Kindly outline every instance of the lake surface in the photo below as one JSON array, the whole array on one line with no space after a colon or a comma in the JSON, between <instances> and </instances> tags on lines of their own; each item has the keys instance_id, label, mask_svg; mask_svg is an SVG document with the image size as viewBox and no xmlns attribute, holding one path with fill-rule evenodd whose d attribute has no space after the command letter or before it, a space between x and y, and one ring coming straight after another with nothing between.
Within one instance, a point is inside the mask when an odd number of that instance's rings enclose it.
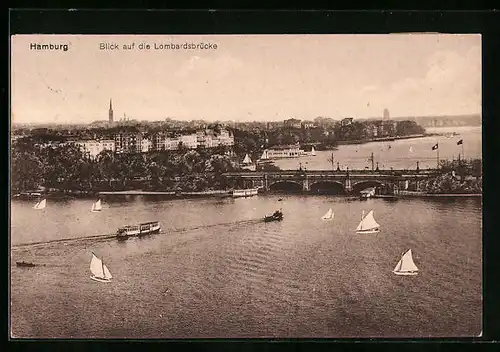
<instances>
[{"instance_id":1,"label":"lake surface","mask_svg":"<svg viewBox=\"0 0 500 352\"><path fill-rule=\"evenodd\" d=\"M478 335L482 329L482 207L480 199L419 199L390 201L374 199L363 202L334 196L261 195L245 199L227 199L167 200L137 196L108 197L103 199L103 211L91 214L91 200L48 201L47 209L32 210L33 202L11 201L11 330L14 337L59 338L241 338L275 337L290 338L395 337L449 337ZM161 234L119 242L113 238L83 239L24 246L20 244L114 233L119 226L160 219L163 229ZM98 283L89 278L91 251L103 258L114 277L112 283ZM414 277L395 276L392 272L402 253L410 247L420 272ZM382 232L374 235L359 235L355 233L362 211L372 210ZM285 215L282 222L264 223L259 219L281 207ZM44 265L34 268L18 268L14 263L22 260ZM335 211L334 222L321 221L320 217L330 208Z\"/></svg>"},{"instance_id":2,"label":"lake surface","mask_svg":"<svg viewBox=\"0 0 500 352\"><path fill-rule=\"evenodd\" d=\"M437 151L431 149L434 144L439 143L439 156L440 160L458 158L458 153L462 154L462 146L456 144L459 140L463 139L463 152L466 158L482 158L482 127L465 127L426 128L427 133L448 133L455 132L460 135L449 138L444 136L437 136L400 140L389 142L377 142L355 145L340 145L336 151L317 151L314 157L310 156L297 158L275 160L275 165L284 170L295 170L301 166L311 170L332 170L332 164L329 160L333 154L334 162L333 167L337 168L338 161L340 168L344 170L348 167L352 169L362 169L366 167L371 168L371 163L368 159L374 154L374 161L379 163L379 168L384 169L415 169L419 160L419 168L435 168L437 164Z\"/></svg>"}]
</instances>

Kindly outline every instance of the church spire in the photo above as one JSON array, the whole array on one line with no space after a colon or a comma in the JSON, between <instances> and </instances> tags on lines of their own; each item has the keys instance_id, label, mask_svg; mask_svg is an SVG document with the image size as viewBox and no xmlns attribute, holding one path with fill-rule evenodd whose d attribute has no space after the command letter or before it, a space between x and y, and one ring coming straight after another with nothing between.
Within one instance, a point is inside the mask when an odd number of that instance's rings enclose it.
<instances>
[{"instance_id":1,"label":"church spire","mask_svg":"<svg viewBox=\"0 0 500 352\"><path fill-rule=\"evenodd\" d=\"M112 124L113 122L113 112L112 103L112 99L110 99L109 112L109 123Z\"/></svg>"}]
</instances>

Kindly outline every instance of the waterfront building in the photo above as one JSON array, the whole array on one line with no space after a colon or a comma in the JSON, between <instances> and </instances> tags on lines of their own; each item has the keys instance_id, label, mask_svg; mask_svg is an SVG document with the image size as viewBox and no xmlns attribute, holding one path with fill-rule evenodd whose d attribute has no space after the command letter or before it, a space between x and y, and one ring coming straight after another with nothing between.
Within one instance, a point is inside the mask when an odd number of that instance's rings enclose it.
<instances>
[{"instance_id":1,"label":"waterfront building","mask_svg":"<svg viewBox=\"0 0 500 352\"><path fill-rule=\"evenodd\" d=\"M267 159L286 158L292 158L299 157L303 155L304 155L304 150L301 150L299 145L297 143L297 145L275 146L271 148L266 150Z\"/></svg>"},{"instance_id":2,"label":"waterfront building","mask_svg":"<svg viewBox=\"0 0 500 352\"><path fill-rule=\"evenodd\" d=\"M80 149L84 154L94 160L98 154L105 150L115 151L115 140L97 140L93 139L91 140L80 140L71 142L80 147Z\"/></svg>"},{"instance_id":3,"label":"waterfront building","mask_svg":"<svg viewBox=\"0 0 500 352\"><path fill-rule=\"evenodd\" d=\"M196 132L195 134L183 135L179 137L180 141L185 148L192 149L196 149L198 145L197 136Z\"/></svg>"},{"instance_id":4,"label":"waterfront building","mask_svg":"<svg viewBox=\"0 0 500 352\"><path fill-rule=\"evenodd\" d=\"M233 146L234 144L234 137L230 131L224 129L222 130L221 130L219 135L217 136L218 140L218 145L223 146Z\"/></svg>"},{"instance_id":5,"label":"waterfront building","mask_svg":"<svg viewBox=\"0 0 500 352\"><path fill-rule=\"evenodd\" d=\"M199 131L196 133L198 146L205 148L210 148L218 146L218 141L215 136L212 130L204 130L203 131Z\"/></svg>"},{"instance_id":6,"label":"waterfront building","mask_svg":"<svg viewBox=\"0 0 500 352\"><path fill-rule=\"evenodd\" d=\"M169 137L165 138L165 144L164 142L165 148L165 150L175 150L179 149L179 143L181 142L181 138L179 137Z\"/></svg>"},{"instance_id":7,"label":"waterfront building","mask_svg":"<svg viewBox=\"0 0 500 352\"><path fill-rule=\"evenodd\" d=\"M301 120L293 118L285 120L284 121L284 127L291 128L301 128Z\"/></svg>"},{"instance_id":8,"label":"waterfront building","mask_svg":"<svg viewBox=\"0 0 500 352\"><path fill-rule=\"evenodd\" d=\"M142 134L139 132L132 133L122 132L114 135L115 145L115 149L117 152L134 153L140 153L142 149Z\"/></svg>"},{"instance_id":9,"label":"waterfront building","mask_svg":"<svg viewBox=\"0 0 500 352\"><path fill-rule=\"evenodd\" d=\"M153 147L153 143L150 139L146 138L143 138L141 142L141 152L145 153L151 151Z\"/></svg>"}]
</instances>

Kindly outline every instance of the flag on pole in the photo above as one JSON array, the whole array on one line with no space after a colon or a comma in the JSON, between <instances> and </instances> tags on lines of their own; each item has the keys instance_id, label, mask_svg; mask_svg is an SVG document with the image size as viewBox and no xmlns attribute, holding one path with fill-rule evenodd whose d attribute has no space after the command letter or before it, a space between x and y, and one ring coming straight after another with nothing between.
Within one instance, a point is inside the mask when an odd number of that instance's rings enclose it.
<instances>
[{"instance_id":1,"label":"flag on pole","mask_svg":"<svg viewBox=\"0 0 500 352\"><path fill-rule=\"evenodd\" d=\"M463 139L462 139L458 141L457 144L458 145L462 145L463 143Z\"/></svg>"},{"instance_id":2,"label":"flag on pole","mask_svg":"<svg viewBox=\"0 0 500 352\"><path fill-rule=\"evenodd\" d=\"M438 149L438 143L436 143L432 148L432 150L434 150Z\"/></svg>"}]
</instances>

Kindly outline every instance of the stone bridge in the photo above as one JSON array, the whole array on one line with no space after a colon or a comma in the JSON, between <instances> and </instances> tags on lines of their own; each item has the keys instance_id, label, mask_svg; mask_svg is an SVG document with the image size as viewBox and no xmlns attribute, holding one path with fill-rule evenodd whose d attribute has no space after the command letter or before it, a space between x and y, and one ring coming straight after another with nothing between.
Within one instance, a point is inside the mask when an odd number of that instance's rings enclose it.
<instances>
[{"instance_id":1,"label":"stone bridge","mask_svg":"<svg viewBox=\"0 0 500 352\"><path fill-rule=\"evenodd\" d=\"M400 190L410 189L418 191L420 182L429 178L437 174L438 170L434 169L428 170L386 170L382 171L362 170L329 171L325 170L306 170L308 171L287 170L268 172L232 172L223 174L225 177L233 180L236 187L245 188L261 188L266 191L310 192L315 193L358 193L362 190L371 187L376 187L380 193L389 194L393 194Z\"/></svg>"}]
</instances>

